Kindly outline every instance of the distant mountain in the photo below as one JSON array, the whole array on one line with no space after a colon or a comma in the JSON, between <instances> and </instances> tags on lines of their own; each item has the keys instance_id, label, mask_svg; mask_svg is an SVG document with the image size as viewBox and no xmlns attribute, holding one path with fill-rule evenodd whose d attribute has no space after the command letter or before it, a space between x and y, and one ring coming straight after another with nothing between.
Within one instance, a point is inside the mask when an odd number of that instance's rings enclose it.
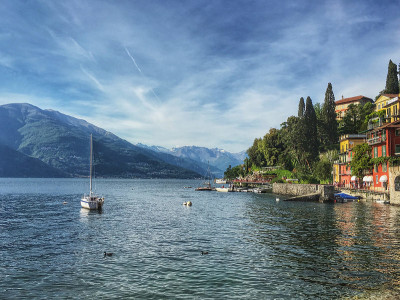
<instances>
[{"instance_id":1,"label":"distant mountain","mask_svg":"<svg viewBox=\"0 0 400 300\"><path fill-rule=\"evenodd\" d=\"M209 148L193 146L183 146L185 147L173 148L172 151L173 154L179 157L189 158L196 161L204 163L208 163L213 166L217 167L219 169L224 172L230 165L233 167L243 163L244 157L241 160L241 155L237 154L235 155L227 151L221 149L215 148L209 149Z\"/></svg>"},{"instance_id":2,"label":"distant mountain","mask_svg":"<svg viewBox=\"0 0 400 300\"><path fill-rule=\"evenodd\" d=\"M10 168L17 166L31 167L39 172L32 175L26 171L26 176L50 177L57 176L88 176L89 162L89 136L93 133L96 176L110 177L141 178L199 178L199 174L193 171L166 162L167 158L173 161L177 158L169 154L165 154L165 159L160 158L160 153L132 145L128 142L105 130L95 126L83 120L72 117L53 110L44 110L29 104L9 104L0 106L0 144L12 163L8 163L5 155L0 155L0 165L3 169L0 176L6 176L11 172Z\"/></svg>"},{"instance_id":3,"label":"distant mountain","mask_svg":"<svg viewBox=\"0 0 400 300\"><path fill-rule=\"evenodd\" d=\"M174 148L170 150L166 148L158 146L148 146L141 144L136 145L151 150L161 153L166 153L171 154L182 159L189 164L195 164L203 169L203 174L206 174L207 169L209 165L212 174L216 177L222 177L227 168L231 165L233 167L242 164L246 156L246 150L239 153L231 153L227 151L220 149L216 148L210 149L205 147L189 146L180 147ZM198 172L200 171L196 170Z\"/></svg>"},{"instance_id":4,"label":"distant mountain","mask_svg":"<svg viewBox=\"0 0 400 300\"><path fill-rule=\"evenodd\" d=\"M19 178L28 177L33 177L37 178L44 177L50 177L54 178L59 177L69 177L69 175L50 166L46 164L38 159L32 158L8 147L4 145L0 145L0 177L15 177Z\"/></svg>"}]
</instances>

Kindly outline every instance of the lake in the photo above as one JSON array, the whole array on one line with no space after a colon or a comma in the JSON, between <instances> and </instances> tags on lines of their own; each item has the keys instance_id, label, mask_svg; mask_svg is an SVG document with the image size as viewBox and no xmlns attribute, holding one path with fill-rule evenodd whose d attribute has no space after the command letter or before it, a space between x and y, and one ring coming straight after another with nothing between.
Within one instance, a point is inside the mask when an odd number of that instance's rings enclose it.
<instances>
[{"instance_id":1,"label":"lake","mask_svg":"<svg viewBox=\"0 0 400 300\"><path fill-rule=\"evenodd\" d=\"M277 201L274 194L198 192L193 190L202 182L190 180L144 180L98 179L95 185L98 193L105 196L104 210L100 213L80 209L80 197L89 190L87 179L13 179L1 178L0 183L0 298L9 299L21 298L78 299L112 298L153 299L337 299L358 295L365 298L389 291L396 294L400 289L400 208L383 204L359 202L340 204L304 203ZM186 207L181 203L191 200L193 207ZM104 258L103 251L112 252L113 256ZM201 255L201 251L208 251L209 255Z\"/></svg>"}]
</instances>

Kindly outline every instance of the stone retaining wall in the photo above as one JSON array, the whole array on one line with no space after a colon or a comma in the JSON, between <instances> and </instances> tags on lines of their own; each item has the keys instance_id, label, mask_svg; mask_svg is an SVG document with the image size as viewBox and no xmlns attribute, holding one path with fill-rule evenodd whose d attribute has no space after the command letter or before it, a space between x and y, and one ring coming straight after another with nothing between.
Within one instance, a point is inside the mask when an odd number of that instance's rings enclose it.
<instances>
[{"instance_id":1,"label":"stone retaining wall","mask_svg":"<svg viewBox=\"0 0 400 300\"><path fill-rule=\"evenodd\" d=\"M273 183L272 188L272 192L275 194L280 194L290 196L301 196L310 194L319 193L320 195L319 201L324 201L333 200L334 196L334 187L331 185L307 184L299 184L277 183Z\"/></svg>"},{"instance_id":2,"label":"stone retaining wall","mask_svg":"<svg viewBox=\"0 0 400 300\"><path fill-rule=\"evenodd\" d=\"M389 193L380 192L372 191L374 190L368 191L362 190L358 190L346 188L340 188L341 192L354 196L362 197L360 198L363 200L368 201L381 200L388 201L390 200L392 204L392 200L389 196Z\"/></svg>"}]
</instances>

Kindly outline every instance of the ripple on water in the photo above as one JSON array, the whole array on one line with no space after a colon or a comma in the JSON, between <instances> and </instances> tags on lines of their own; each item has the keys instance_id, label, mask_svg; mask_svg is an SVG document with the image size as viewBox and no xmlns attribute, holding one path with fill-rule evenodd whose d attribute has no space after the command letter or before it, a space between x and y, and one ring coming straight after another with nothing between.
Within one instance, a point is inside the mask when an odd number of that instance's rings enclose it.
<instances>
[{"instance_id":1,"label":"ripple on water","mask_svg":"<svg viewBox=\"0 0 400 300\"><path fill-rule=\"evenodd\" d=\"M400 235L399 208L368 203L329 204L276 202L274 195L245 193L203 193L182 187L199 185L192 181L162 180L101 180L96 184L106 199L103 213L89 212L80 208L79 199L87 189L87 181L82 179L58 180L27 180L27 185L21 185L21 180L0 180L0 269L3 275L0 288L5 291L7 298L126 298L155 299L165 298L232 299L332 299L364 293L382 286L395 290L399 289ZM186 207L181 204L188 199L193 202L193 207ZM114 252L114 256L104 258L103 251ZM208 251L209 255L201 255L201 251Z\"/></svg>"}]
</instances>

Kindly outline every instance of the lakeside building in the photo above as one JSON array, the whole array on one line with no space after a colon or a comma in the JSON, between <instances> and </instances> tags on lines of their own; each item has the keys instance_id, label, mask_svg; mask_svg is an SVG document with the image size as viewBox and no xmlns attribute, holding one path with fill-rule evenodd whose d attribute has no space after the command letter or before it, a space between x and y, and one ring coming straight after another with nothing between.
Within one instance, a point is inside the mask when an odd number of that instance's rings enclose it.
<instances>
[{"instance_id":1,"label":"lakeside building","mask_svg":"<svg viewBox=\"0 0 400 300\"><path fill-rule=\"evenodd\" d=\"M348 98L343 98L343 95L341 100L335 101L335 104L336 120L342 120L350 104L359 105L359 104L363 105L367 103L374 103L374 101L370 98L361 95L357 96Z\"/></svg>"},{"instance_id":2,"label":"lakeside building","mask_svg":"<svg viewBox=\"0 0 400 300\"><path fill-rule=\"evenodd\" d=\"M373 182L374 190L379 191L388 191L393 184L394 186L394 177L397 177L391 172L393 165L389 164L390 157L400 157L400 120L390 122L397 117L389 113L383 117L371 119L368 126L366 142L372 147L372 157L378 161L373 167ZM390 103L383 106L389 106L393 103Z\"/></svg>"},{"instance_id":3,"label":"lakeside building","mask_svg":"<svg viewBox=\"0 0 400 300\"><path fill-rule=\"evenodd\" d=\"M397 96L390 98L387 102L387 104L383 106L383 109L385 109L385 115L387 122L394 122L400 120L400 117L399 96Z\"/></svg>"},{"instance_id":4,"label":"lakeside building","mask_svg":"<svg viewBox=\"0 0 400 300\"><path fill-rule=\"evenodd\" d=\"M399 94L383 94L379 96L379 97L375 102L375 111L378 112L384 110L386 115L387 113L391 114L394 112L392 107L386 107L391 104L395 101L394 99L399 97ZM399 113L398 107L397 105L396 115L398 111ZM391 108L390 109L390 110L387 109Z\"/></svg>"},{"instance_id":5,"label":"lakeside building","mask_svg":"<svg viewBox=\"0 0 400 300\"><path fill-rule=\"evenodd\" d=\"M365 142L366 134L346 134L339 137L340 147L339 160L333 164L333 180L335 184L346 187L352 187L359 186L358 178L355 176L351 176L351 170L350 163L353 157L353 148L356 146Z\"/></svg>"}]
</instances>

